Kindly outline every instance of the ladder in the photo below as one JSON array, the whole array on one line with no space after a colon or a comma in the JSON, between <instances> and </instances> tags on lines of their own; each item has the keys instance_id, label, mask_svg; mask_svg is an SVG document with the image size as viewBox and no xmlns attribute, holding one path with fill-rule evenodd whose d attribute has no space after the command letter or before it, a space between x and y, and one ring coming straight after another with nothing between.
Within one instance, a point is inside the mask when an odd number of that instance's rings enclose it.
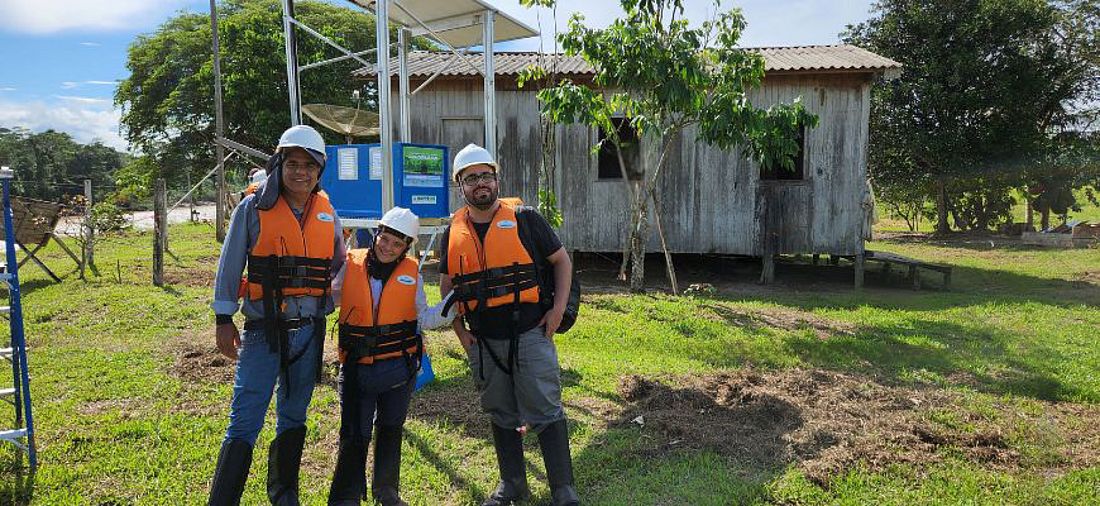
<instances>
[{"instance_id":1,"label":"ladder","mask_svg":"<svg viewBox=\"0 0 1100 506\"><path fill-rule=\"evenodd\" d=\"M0 314L5 314L9 318L11 339L8 347L0 348L0 360L7 360L12 364L13 378L13 386L9 388L0 388L0 398L11 403L15 409L14 429L0 429L0 441L8 441L27 453L31 472L35 471L37 464L37 457L35 448L31 397L25 338L16 252L15 231L10 194L13 171L6 166L0 168L0 185L2 185L2 203L6 262L0 268L0 286L7 285L9 297L8 305L0 307Z\"/></svg>"}]
</instances>

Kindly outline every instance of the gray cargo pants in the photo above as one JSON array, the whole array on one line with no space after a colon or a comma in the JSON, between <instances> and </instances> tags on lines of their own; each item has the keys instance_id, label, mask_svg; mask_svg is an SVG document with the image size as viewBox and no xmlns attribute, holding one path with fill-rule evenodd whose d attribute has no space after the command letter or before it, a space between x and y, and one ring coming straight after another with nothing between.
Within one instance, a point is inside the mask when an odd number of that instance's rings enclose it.
<instances>
[{"instance_id":1,"label":"gray cargo pants","mask_svg":"<svg viewBox=\"0 0 1100 506\"><path fill-rule=\"evenodd\" d=\"M493 423L502 428L516 428L527 424L534 433L539 433L544 427L566 417L561 402L560 370L555 344L546 337L541 326L520 334L517 343L517 364L511 376L496 365L487 351L479 348L488 345L506 367L510 341L478 338L477 342L466 351L474 381L479 391L482 409L490 415ZM483 364L484 380L479 375Z\"/></svg>"}]
</instances>

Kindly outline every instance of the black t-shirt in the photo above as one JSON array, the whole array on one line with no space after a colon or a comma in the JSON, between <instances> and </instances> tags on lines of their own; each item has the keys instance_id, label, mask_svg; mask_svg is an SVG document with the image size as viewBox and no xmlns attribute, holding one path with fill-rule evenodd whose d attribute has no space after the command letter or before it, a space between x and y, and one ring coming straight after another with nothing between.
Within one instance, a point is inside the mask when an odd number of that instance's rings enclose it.
<instances>
[{"instance_id":1,"label":"black t-shirt","mask_svg":"<svg viewBox=\"0 0 1100 506\"><path fill-rule=\"evenodd\" d=\"M533 207L521 206L516 208L517 226L520 241L540 270L540 278L552 274L552 269L548 268L547 258L562 248L562 244L550 225ZM480 311L482 327L478 334L485 336L506 336L511 319L510 311L507 306L503 306ZM541 319L544 312L540 304L521 304L519 325L516 331L523 332L535 327ZM442 238L443 249L438 269L443 276L449 274L447 270L449 236L450 226L444 232ZM491 223L473 223L473 228L483 242Z\"/></svg>"}]
</instances>

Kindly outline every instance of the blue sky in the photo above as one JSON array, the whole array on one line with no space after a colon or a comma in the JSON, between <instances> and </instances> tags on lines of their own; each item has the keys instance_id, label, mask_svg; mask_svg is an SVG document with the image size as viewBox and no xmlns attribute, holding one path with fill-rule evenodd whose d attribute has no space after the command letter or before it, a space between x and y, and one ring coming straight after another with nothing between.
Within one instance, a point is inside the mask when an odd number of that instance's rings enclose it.
<instances>
[{"instance_id":1,"label":"blue sky","mask_svg":"<svg viewBox=\"0 0 1100 506\"><path fill-rule=\"evenodd\" d=\"M0 76L0 127L22 126L37 132L49 128L67 132L82 143L97 139L122 150L127 148L118 131L119 111L111 104L116 82L128 76L125 66L126 49L138 34L150 32L180 9L208 13L209 0L115 0L92 2L85 0L0 0L0 58L5 70ZM745 0L737 2L723 1L723 8L742 7L749 25L743 39L744 46L800 45L837 43L837 35L845 26L868 18L871 0ZM591 26L605 26L615 17L618 3L613 0L559 0L558 24L563 27L571 12L583 12ZM553 25L549 11L523 9L517 0L489 0L493 5L544 33L544 48L551 49ZM688 20L704 20L714 13L712 0L685 0ZM535 38L501 45L498 49L539 50L540 40ZM336 4L352 5L338 0L329 0Z\"/></svg>"}]
</instances>

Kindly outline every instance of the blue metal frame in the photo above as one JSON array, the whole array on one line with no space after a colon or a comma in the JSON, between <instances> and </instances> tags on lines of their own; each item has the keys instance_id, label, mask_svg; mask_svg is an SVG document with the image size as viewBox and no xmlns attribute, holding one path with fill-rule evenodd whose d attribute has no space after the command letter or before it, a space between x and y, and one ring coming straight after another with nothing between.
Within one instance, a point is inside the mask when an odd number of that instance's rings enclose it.
<instances>
[{"instance_id":1,"label":"blue metal frame","mask_svg":"<svg viewBox=\"0 0 1100 506\"><path fill-rule=\"evenodd\" d=\"M16 411L16 425L20 424L24 415L26 420L26 449L28 453L30 466L32 471L38 466L34 438L34 429L30 388L30 381L27 361L26 346L20 288L18 273L18 263L16 255L13 219L10 195L11 179L2 179L2 183L6 257L7 261L5 280L8 284L9 293L12 357L15 394L13 399Z\"/></svg>"}]
</instances>

